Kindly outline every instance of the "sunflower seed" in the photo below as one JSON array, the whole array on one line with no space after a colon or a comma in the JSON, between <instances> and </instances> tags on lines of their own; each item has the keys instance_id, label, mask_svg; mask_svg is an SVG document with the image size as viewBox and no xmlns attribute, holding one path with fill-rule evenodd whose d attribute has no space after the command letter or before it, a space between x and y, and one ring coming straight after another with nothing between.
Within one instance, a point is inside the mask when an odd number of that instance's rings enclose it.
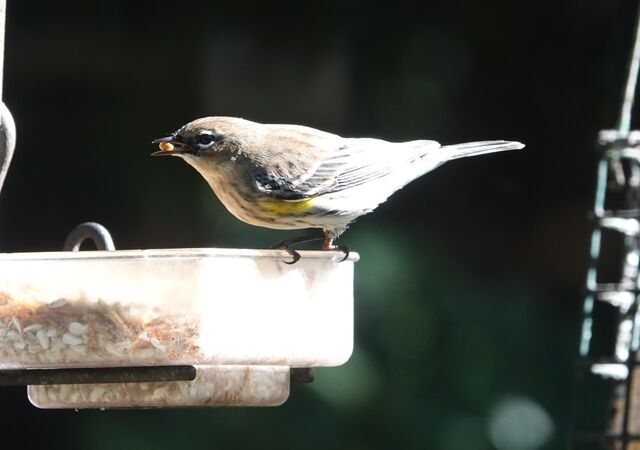
<instances>
[{"instance_id":1,"label":"sunflower seed","mask_svg":"<svg viewBox=\"0 0 640 450\"><path fill-rule=\"evenodd\" d=\"M35 323L37 324L32 324L28 326L24 327L23 331L25 332L36 331L40 330L43 327L41 326L43 325Z\"/></svg>"},{"instance_id":2,"label":"sunflower seed","mask_svg":"<svg viewBox=\"0 0 640 450\"><path fill-rule=\"evenodd\" d=\"M49 348L49 338L46 333L43 329L39 329L36 334L36 336L40 344L43 349L48 350Z\"/></svg>"},{"instance_id":3,"label":"sunflower seed","mask_svg":"<svg viewBox=\"0 0 640 450\"><path fill-rule=\"evenodd\" d=\"M19 320L15 317L13 317L11 321L11 323L19 333L22 333L22 327Z\"/></svg>"},{"instance_id":4,"label":"sunflower seed","mask_svg":"<svg viewBox=\"0 0 640 450\"><path fill-rule=\"evenodd\" d=\"M71 322L68 326L68 331L76 335L82 335L86 334L89 330L88 326L78 322Z\"/></svg>"},{"instance_id":5,"label":"sunflower seed","mask_svg":"<svg viewBox=\"0 0 640 450\"><path fill-rule=\"evenodd\" d=\"M62 298L60 298L48 304L49 307L52 308L58 308L64 306L66 303L66 299Z\"/></svg>"},{"instance_id":6,"label":"sunflower seed","mask_svg":"<svg viewBox=\"0 0 640 450\"><path fill-rule=\"evenodd\" d=\"M80 337L74 334L69 333L65 333L62 338L62 341L68 345L72 346L79 345L83 343L83 339Z\"/></svg>"}]
</instances>

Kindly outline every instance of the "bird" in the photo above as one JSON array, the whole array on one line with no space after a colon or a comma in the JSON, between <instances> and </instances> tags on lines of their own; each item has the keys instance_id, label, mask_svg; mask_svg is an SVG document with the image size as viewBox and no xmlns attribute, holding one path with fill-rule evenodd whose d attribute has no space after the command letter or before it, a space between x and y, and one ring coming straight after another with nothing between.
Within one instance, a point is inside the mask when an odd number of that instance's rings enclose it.
<instances>
[{"instance_id":1,"label":"bird","mask_svg":"<svg viewBox=\"0 0 640 450\"><path fill-rule=\"evenodd\" d=\"M496 140L472 142L444 146L433 140L416 140L405 142L391 142L374 138L348 138L302 125L263 124L236 117L212 116L193 120L167 136L151 141L161 149L151 156L174 156L182 159L200 173L229 212L241 221L257 226L285 230L314 228L323 230L321 236L306 235L282 241L273 247L286 250L292 257L291 265L300 259L300 254L289 247L304 242L323 239L323 250L342 250L348 257L348 248L333 243L355 219L372 211L405 185L451 160L496 152L520 149L525 145L515 141Z\"/></svg>"}]
</instances>

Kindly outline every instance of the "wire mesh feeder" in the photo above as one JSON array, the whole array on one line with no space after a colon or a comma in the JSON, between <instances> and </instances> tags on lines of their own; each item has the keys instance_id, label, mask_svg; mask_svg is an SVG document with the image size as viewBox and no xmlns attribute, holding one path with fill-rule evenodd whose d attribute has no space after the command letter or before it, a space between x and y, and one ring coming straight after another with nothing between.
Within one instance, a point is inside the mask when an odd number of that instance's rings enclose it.
<instances>
[{"instance_id":1,"label":"wire mesh feeder","mask_svg":"<svg viewBox=\"0 0 640 450\"><path fill-rule=\"evenodd\" d=\"M640 131L630 131L631 116L640 66L640 8L636 20L635 39L630 60L617 129L600 131L599 139L601 150L597 174L597 186L592 221L590 262L587 276L579 354L580 358L576 367L572 437L573 448L583 450L593 449L640 450L640 378L638 353L640 346L640 280L639 276L640 258Z\"/></svg>"},{"instance_id":2,"label":"wire mesh feeder","mask_svg":"<svg viewBox=\"0 0 640 450\"><path fill-rule=\"evenodd\" d=\"M640 340L640 334L638 310L640 246L640 132L632 132L623 137L616 131L602 131L600 137L603 149L598 169L598 185L592 221L591 256L586 285L587 293L585 298L576 389L577 390L573 430L574 449L598 448L640 449L640 375L636 376L637 356Z\"/></svg>"}]
</instances>

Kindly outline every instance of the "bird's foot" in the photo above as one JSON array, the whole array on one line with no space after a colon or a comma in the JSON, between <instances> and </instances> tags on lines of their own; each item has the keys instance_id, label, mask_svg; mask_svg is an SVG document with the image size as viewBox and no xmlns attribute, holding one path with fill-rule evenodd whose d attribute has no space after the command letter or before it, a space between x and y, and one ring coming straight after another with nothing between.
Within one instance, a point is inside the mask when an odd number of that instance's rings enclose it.
<instances>
[{"instance_id":1,"label":"bird's foot","mask_svg":"<svg viewBox=\"0 0 640 450\"><path fill-rule=\"evenodd\" d=\"M280 242L274 245L272 249L284 250L292 256L292 261L282 261L286 264L290 265L294 264L300 260L301 256L297 251L290 248L293 245L310 242L316 241L324 239L324 236L308 235L304 235L296 238L287 239Z\"/></svg>"},{"instance_id":2,"label":"bird's foot","mask_svg":"<svg viewBox=\"0 0 640 450\"><path fill-rule=\"evenodd\" d=\"M343 262L347 260L350 254L350 250L348 246L344 245L336 245L338 246L334 246L334 250L338 250L343 252L344 254L343 258L338 262Z\"/></svg>"},{"instance_id":3,"label":"bird's foot","mask_svg":"<svg viewBox=\"0 0 640 450\"><path fill-rule=\"evenodd\" d=\"M283 261L283 263L290 265L292 265L298 262L301 258L301 257L300 253L295 250L294 250L289 247L280 247L278 248L284 250L292 256L292 261Z\"/></svg>"},{"instance_id":4,"label":"bird's foot","mask_svg":"<svg viewBox=\"0 0 640 450\"><path fill-rule=\"evenodd\" d=\"M327 251L331 251L338 250L344 252L344 257L338 262L343 262L347 260L350 254L350 250L348 246L344 245L334 245L333 242L334 239L325 237L323 244L323 250Z\"/></svg>"}]
</instances>

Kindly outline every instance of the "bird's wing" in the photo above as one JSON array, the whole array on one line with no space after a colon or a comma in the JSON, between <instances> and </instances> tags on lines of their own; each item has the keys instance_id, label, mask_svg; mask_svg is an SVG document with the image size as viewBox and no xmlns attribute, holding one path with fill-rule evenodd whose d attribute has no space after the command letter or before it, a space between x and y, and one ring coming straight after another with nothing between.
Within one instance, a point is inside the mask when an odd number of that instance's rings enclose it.
<instances>
[{"instance_id":1,"label":"bird's wing","mask_svg":"<svg viewBox=\"0 0 640 450\"><path fill-rule=\"evenodd\" d=\"M392 144L382 140L361 138L345 139L338 136L303 127L278 127L264 142L270 147L261 153L270 156L268 160L260 161L253 165L251 176L257 189L275 198L290 201L298 201L329 192L334 192L352 188L383 178L400 168L440 147L436 141L415 141L408 143ZM416 177L406 177L405 183Z\"/></svg>"},{"instance_id":2,"label":"bird's wing","mask_svg":"<svg viewBox=\"0 0 640 450\"><path fill-rule=\"evenodd\" d=\"M339 144L342 138L336 135L301 126L289 125L264 125L265 133L263 141L257 145L262 145L261 151L250 155L251 161L250 175L254 184L258 190L275 198L292 201L303 200L316 194L332 181L327 178L324 182L318 179L311 182L308 181Z\"/></svg>"},{"instance_id":3,"label":"bird's wing","mask_svg":"<svg viewBox=\"0 0 640 450\"><path fill-rule=\"evenodd\" d=\"M417 160L424 160L427 155L434 155L441 145L437 142L425 140L400 143L390 143L386 141L376 139L360 138L358 139L346 139L344 145L334 154L329 163L322 165L315 173L321 176L326 175L333 169L336 183L333 189L337 191L348 189L385 178L392 174L397 173L404 185L416 177L410 174L414 170L408 170ZM440 163L440 158L436 157L438 164ZM420 170L420 175L425 172Z\"/></svg>"}]
</instances>

